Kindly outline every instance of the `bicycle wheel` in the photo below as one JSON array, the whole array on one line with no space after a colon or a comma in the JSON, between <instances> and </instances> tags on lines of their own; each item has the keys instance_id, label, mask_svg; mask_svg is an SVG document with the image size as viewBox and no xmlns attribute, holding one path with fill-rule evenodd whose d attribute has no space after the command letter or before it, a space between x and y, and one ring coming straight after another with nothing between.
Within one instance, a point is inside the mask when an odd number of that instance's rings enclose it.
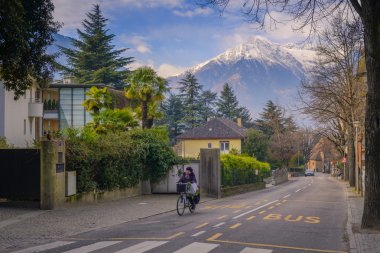
<instances>
[{"instance_id":1,"label":"bicycle wheel","mask_svg":"<svg viewBox=\"0 0 380 253\"><path fill-rule=\"evenodd\" d=\"M180 195L177 201L177 212L179 216L182 216L186 207L186 197L185 197L182 195Z\"/></svg>"}]
</instances>

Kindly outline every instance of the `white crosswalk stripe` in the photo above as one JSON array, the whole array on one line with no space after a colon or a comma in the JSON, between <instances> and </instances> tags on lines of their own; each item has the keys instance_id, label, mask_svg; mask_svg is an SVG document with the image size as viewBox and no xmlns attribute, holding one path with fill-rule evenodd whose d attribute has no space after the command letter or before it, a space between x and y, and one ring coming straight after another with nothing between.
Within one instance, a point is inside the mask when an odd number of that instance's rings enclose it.
<instances>
[{"instance_id":1,"label":"white crosswalk stripe","mask_svg":"<svg viewBox=\"0 0 380 253\"><path fill-rule=\"evenodd\" d=\"M11 253L30 253L39 252L47 250L56 248L74 243L76 241L58 241L51 243L37 246L13 252Z\"/></svg>"},{"instance_id":2,"label":"white crosswalk stripe","mask_svg":"<svg viewBox=\"0 0 380 253\"><path fill-rule=\"evenodd\" d=\"M116 252L114 253L142 253L152 249L160 246L168 242L169 241L145 241L139 244L123 249Z\"/></svg>"},{"instance_id":3,"label":"white crosswalk stripe","mask_svg":"<svg viewBox=\"0 0 380 253\"><path fill-rule=\"evenodd\" d=\"M201 243L195 242L181 249L174 252L175 253L195 253L193 252L200 253L206 253L210 251L219 246L219 244Z\"/></svg>"},{"instance_id":4,"label":"white crosswalk stripe","mask_svg":"<svg viewBox=\"0 0 380 253\"><path fill-rule=\"evenodd\" d=\"M245 248L241 251L239 252L242 253L272 253L272 250L265 249L255 248L251 248L247 247Z\"/></svg>"},{"instance_id":5,"label":"white crosswalk stripe","mask_svg":"<svg viewBox=\"0 0 380 253\"><path fill-rule=\"evenodd\" d=\"M120 241L103 241L95 243L85 246L81 247L71 250L64 252L61 253L86 253L100 249L105 248L110 246L122 242Z\"/></svg>"},{"instance_id":6,"label":"white crosswalk stripe","mask_svg":"<svg viewBox=\"0 0 380 253\"><path fill-rule=\"evenodd\" d=\"M144 241L122 249L120 249L122 245L118 246L120 250L112 251L107 248L107 252L120 253L143 253L149 251L165 244L170 241ZM172 253L207 253L220 246L220 244L194 242L179 249ZM106 248L113 245L124 242L122 241L100 241L88 245L76 247L76 248L63 252L60 249L59 252L66 253L87 253ZM58 241L51 243L42 245L21 250L13 252L11 253L27 253L40 252L53 249L58 250L58 248L72 244L79 241ZM272 253L272 250L268 249L254 248L246 247L238 253ZM204 231L199 231L203 233Z\"/></svg>"}]
</instances>

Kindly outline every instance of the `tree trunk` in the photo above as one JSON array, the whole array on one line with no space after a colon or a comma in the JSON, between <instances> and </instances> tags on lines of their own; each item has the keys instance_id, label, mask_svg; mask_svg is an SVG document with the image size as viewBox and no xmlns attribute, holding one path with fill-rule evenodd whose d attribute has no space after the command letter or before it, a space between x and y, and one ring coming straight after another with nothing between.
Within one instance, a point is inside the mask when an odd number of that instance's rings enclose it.
<instances>
[{"instance_id":1,"label":"tree trunk","mask_svg":"<svg viewBox=\"0 0 380 253\"><path fill-rule=\"evenodd\" d=\"M362 220L362 228L370 228L380 230L380 143L380 57L380 3L376 0L362 0L363 13L363 21L365 28L364 34L365 36L365 51L367 74L367 81L368 89L366 103L365 136L366 153L365 156L366 161L365 174L366 172L365 187L364 208Z\"/></svg>"},{"instance_id":2,"label":"tree trunk","mask_svg":"<svg viewBox=\"0 0 380 253\"><path fill-rule=\"evenodd\" d=\"M146 101L143 101L141 105L142 123L142 129L143 129L147 128L148 124L147 120L148 118L148 105Z\"/></svg>"},{"instance_id":3,"label":"tree trunk","mask_svg":"<svg viewBox=\"0 0 380 253\"><path fill-rule=\"evenodd\" d=\"M355 187L355 143L351 132L349 132L348 143L348 157L349 175L349 183L351 187Z\"/></svg>"}]
</instances>

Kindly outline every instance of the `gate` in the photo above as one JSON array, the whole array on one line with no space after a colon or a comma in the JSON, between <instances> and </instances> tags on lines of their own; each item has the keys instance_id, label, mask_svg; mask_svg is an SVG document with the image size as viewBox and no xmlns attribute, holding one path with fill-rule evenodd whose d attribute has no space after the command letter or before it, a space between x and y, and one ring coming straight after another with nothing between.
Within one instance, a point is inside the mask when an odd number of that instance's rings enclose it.
<instances>
[{"instance_id":1,"label":"gate","mask_svg":"<svg viewBox=\"0 0 380 253\"><path fill-rule=\"evenodd\" d=\"M5 198L11 200L40 200L40 149L0 149L0 198Z\"/></svg>"}]
</instances>

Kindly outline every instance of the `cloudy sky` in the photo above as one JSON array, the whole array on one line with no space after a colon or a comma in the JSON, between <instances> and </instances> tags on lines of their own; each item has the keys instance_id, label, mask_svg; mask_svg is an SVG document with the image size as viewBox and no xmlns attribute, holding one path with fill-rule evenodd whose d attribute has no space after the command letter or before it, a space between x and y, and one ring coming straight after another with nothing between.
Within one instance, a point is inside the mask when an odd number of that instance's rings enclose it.
<instances>
[{"instance_id":1,"label":"cloudy sky","mask_svg":"<svg viewBox=\"0 0 380 253\"><path fill-rule=\"evenodd\" d=\"M196 0L52 0L55 6L54 18L63 23L60 34L77 38L76 29L81 29L81 21L85 18L85 14L93 8L93 4L98 3L104 16L109 19L108 26L110 32L116 35L113 42L117 48L130 48L124 55L135 57L134 67L148 65L156 69L161 76L165 77L180 73L184 70L218 55L224 51L241 43L256 35L261 35L274 42L281 43L286 43L290 42L297 43L304 40L305 34L293 32L290 24L280 24L275 27L267 26L267 30L259 30L246 22L237 8L231 8L222 15L215 9L199 7L195 4ZM273 15L286 20L281 14L274 13Z\"/></svg>"}]
</instances>

